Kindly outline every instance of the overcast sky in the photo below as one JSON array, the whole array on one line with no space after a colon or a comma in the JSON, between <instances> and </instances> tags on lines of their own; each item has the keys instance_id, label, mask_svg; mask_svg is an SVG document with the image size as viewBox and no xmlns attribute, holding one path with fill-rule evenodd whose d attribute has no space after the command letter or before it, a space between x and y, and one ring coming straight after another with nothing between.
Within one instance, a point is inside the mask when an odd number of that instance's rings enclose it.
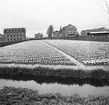
<instances>
[{"instance_id":1,"label":"overcast sky","mask_svg":"<svg viewBox=\"0 0 109 105\"><path fill-rule=\"evenodd\" d=\"M105 27L109 28L109 22L108 20L109 16L103 11L102 7L106 8L105 7L105 0L0 0L0 33L3 33L3 29L5 28L9 28L25 27L27 31L27 36L32 37L34 36L34 33L40 32L44 34L46 37L46 31L50 24L51 24L54 26L54 30L56 30L60 28L60 26L65 26L69 24L75 25L77 28L79 32L83 29Z\"/></svg>"}]
</instances>

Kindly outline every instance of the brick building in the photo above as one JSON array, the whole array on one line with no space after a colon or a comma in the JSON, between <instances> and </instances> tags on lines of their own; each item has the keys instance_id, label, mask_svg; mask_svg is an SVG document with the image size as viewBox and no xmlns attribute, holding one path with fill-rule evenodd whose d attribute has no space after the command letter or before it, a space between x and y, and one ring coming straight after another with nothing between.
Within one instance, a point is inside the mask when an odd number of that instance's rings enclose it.
<instances>
[{"instance_id":1,"label":"brick building","mask_svg":"<svg viewBox=\"0 0 109 105\"><path fill-rule=\"evenodd\" d=\"M6 28L8 29L4 29L4 41L9 42L18 41L22 41L26 40L26 29L24 28Z\"/></svg>"}]
</instances>

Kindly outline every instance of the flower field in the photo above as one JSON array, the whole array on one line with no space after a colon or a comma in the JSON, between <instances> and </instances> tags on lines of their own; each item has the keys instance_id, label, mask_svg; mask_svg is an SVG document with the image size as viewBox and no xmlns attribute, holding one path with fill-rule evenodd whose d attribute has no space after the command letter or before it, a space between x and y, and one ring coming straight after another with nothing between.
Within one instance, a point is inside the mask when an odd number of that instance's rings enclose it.
<instances>
[{"instance_id":1,"label":"flower field","mask_svg":"<svg viewBox=\"0 0 109 105\"><path fill-rule=\"evenodd\" d=\"M8 63L23 64L38 64L53 65L75 65L75 64L71 62L68 58L60 53L55 49L51 46L45 43L46 42L36 41L27 41L29 42L25 42L21 43L8 46L0 48L0 63Z\"/></svg>"},{"instance_id":2,"label":"flower field","mask_svg":"<svg viewBox=\"0 0 109 105\"><path fill-rule=\"evenodd\" d=\"M50 65L67 65L78 66L78 64L79 62L87 66L108 66L109 64L109 43L107 42L100 42L86 41L62 40L46 40L40 41L42 40L39 40L35 41L29 41L21 43L8 46L0 48L0 63L3 64L11 63L18 64L33 64ZM73 58L78 62L76 62L73 60L69 59L66 55L70 55L72 59ZM63 52L66 54L62 54L62 52ZM63 51L61 52L59 51Z\"/></svg>"},{"instance_id":3,"label":"flower field","mask_svg":"<svg viewBox=\"0 0 109 105\"><path fill-rule=\"evenodd\" d=\"M56 47L62 51L73 57L77 60L81 62L86 65L109 65L109 43L107 42L101 42L85 41L77 41L71 40L73 41L69 40L47 40L46 42Z\"/></svg>"}]
</instances>

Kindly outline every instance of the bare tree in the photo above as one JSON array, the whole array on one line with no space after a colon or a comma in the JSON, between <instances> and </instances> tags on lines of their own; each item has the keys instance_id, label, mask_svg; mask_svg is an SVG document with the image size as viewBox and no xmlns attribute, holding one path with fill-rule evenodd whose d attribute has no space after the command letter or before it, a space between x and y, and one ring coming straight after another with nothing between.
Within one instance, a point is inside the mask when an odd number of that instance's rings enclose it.
<instances>
[{"instance_id":1,"label":"bare tree","mask_svg":"<svg viewBox=\"0 0 109 105\"><path fill-rule=\"evenodd\" d=\"M106 9L105 10L102 6L102 8L107 14L109 14L109 0L105 0Z\"/></svg>"},{"instance_id":2,"label":"bare tree","mask_svg":"<svg viewBox=\"0 0 109 105\"><path fill-rule=\"evenodd\" d=\"M53 26L51 24L48 28L47 33L48 37L51 38L52 38L53 28Z\"/></svg>"}]
</instances>

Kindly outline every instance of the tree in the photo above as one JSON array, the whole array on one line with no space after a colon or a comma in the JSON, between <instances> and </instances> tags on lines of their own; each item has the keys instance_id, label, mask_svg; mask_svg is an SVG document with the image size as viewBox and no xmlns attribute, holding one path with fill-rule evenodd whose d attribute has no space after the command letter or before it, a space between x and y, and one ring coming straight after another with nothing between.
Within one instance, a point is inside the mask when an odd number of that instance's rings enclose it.
<instances>
[{"instance_id":1,"label":"tree","mask_svg":"<svg viewBox=\"0 0 109 105\"><path fill-rule=\"evenodd\" d=\"M109 1L105 0L106 9L105 10L102 6L102 8L107 14L109 14Z\"/></svg>"},{"instance_id":2,"label":"tree","mask_svg":"<svg viewBox=\"0 0 109 105\"><path fill-rule=\"evenodd\" d=\"M48 28L47 33L48 37L51 38L52 38L53 30L53 26L51 24Z\"/></svg>"},{"instance_id":3,"label":"tree","mask_svg":"<svg viewBox=\"0 0 109 105\"><path fill-rule=\"evenodd\" d=\"M62 29L60 25L60 28L59 33L62 34Z\"/></svg>"}]
</instances>

